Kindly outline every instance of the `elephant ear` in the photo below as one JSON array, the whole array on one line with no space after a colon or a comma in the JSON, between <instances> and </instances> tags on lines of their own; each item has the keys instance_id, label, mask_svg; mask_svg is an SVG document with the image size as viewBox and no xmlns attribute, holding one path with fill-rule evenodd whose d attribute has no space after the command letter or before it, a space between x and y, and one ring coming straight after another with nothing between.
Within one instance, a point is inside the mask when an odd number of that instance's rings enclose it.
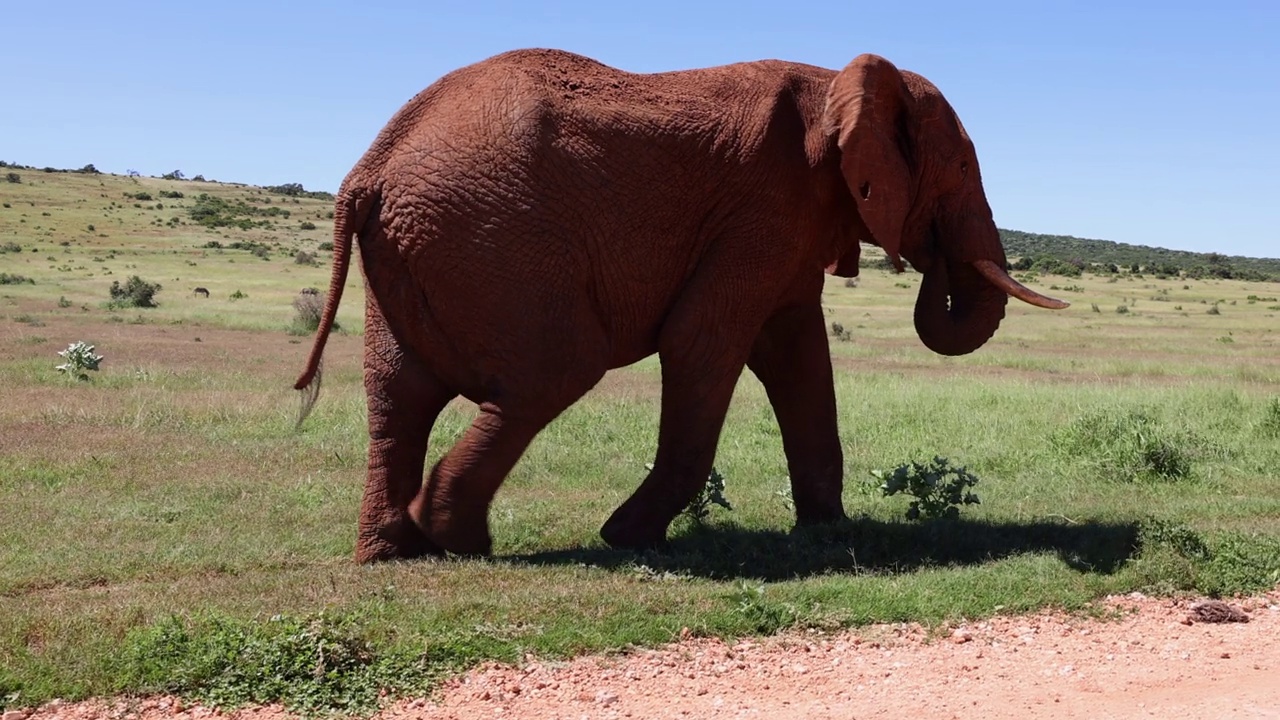
<instances>
[{"instance_id":1,"label":"elephant ear","mask_svg":"<svg viewBox=\"0 0 1280 720\"><path fill-rule=\"evenodd\" d=\"M871 240L882 248L899 270L903 269L900 253L904 225L910 205L911 174L902 148L909 146L907 115L908 92L900 71L886 59L872 54L864 54L857 57L838 74L829 87L824 116L824 126L828 133L835 136L841 155L841 171L864 223L872 236Z\"/></svg>"}]
</instances>

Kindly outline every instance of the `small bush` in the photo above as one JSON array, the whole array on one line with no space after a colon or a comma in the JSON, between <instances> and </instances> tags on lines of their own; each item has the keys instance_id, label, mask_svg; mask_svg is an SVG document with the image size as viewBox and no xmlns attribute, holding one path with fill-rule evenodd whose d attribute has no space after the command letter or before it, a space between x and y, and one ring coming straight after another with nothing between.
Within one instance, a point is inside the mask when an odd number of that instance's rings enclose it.
<instances>
[{"instance_id":1,"label":"small bush","mask_svg":"<svg viewBox=\"0 0 1280 720\"><path fill-rule=\"evenodd\" d=\"M325 241L318 244L318 250L325 251L333 251L334 247L333 243L330 241Z\"/></svg>"},{"instance_id":2,"label":"small bush","mask_svg":"<svg viewBox=\"0 0 1280 720\"><path fill-rule=\"evenodd\" d=\"M0 253L6 253L10 252L15 253L20 253L22 250L22 245L12 241L8 241L1 245L0 246Z\"/></svg>"},{"instance_id":3,"label":"small bush","mask_svg":"<svg viewBox=\"0 0 1280 720\"><path fill-rule=\"evenodd\" d=\"M841 342L846 342L851 340L851 332L844 327L840 322L831 322L831 335Z\"/></svg>"},{"instance_id":4,"label":"small bush","mask_svg":"<svg viewBox=\"0 0 1280 720\"><path fill-rule=\"evenodd\" d=\"M915 497L906 512L906 517L910 520L946 518L953 519L959 517L959 505L980 504L979 496L968 490L979 482L978 478L970 473L963 467L952 467L947 459L935 456L932 461L922 464L914 462L900 466L889 472L873 470L871 474L882 482L880 489L885 497L900 493L910 494Z\"/></svg>"},{"instance_id":5,"label":"small bush","mask_svg":"<svg viewBox=\"0 0 1280 720\"><path fill-rule=\"evenodd\" d=\"M0 272L0 285L36 284L35 283L34 279L18 274L13 274Z\"/></svg>"},{"instance_id":6,"label":"small bush","mask_svg":"<svg viewBox=\"0 0 1280 720\"><path fill-rule=\"evenodd\" d=\"M233 301L247 298L249 296L247 294L242 292L242 291L238 289L229 294L229 299Z\"/></svg>"},{"instance_id":7,"label":"small bush","mask_svg":"<svg viewBox=\"0 0 1280 720\"><path fill-rule=\"evenodd\" d=\"M313 333L318 329L323 311L325 299L325 295L317 293L300 293L293 301L295 316L288 330L290 335L307 335ZM333 330L340 330L339 324L335 321Z\"/></svg>"},{"instance_id":8,"label":"small bush","mask_svg":"<svg viewBox=\"0 0 1280 720\"><path fill-rule=\"evenodd\" d=\"M6 175L6 181L10 183L21 183L21 177L18 173L12 172L7 172Z\"/></svg>"},{"instance_id":9,"label":"small bush","mask_svg":"<svg viewBox=\"0 0 1280 720\"><path fill-rule=\"evenodd\" d=\"M1116 307L1115 312L1118 314L1127 314L1131 311L1128 306L1123 304Z\"/></svg>"},{"instance_id":10,"label":"small bush","mask_svg":"<svg viewBox=\"0 0 1280 720\"><path fill-rule=\"evenodd\" d=\"M313 223L309 221L302 221L300 224L300 230L315 230L317 226Z\"/></svg>"},{"instance_id":11,"label":"small bush","mask_svg":"<svg viewBox=\"0 0 1280 720\"><path fill-rule=\"evenodd\" d=\"M1206 314L1213 315L1220 315L1220 311L1217 303L1211 306L1206 310Z\"/></svg>"},{"instance_id":12,"label":"small bush","mask_svg":"<svg viewBox=\"0 0 1280 720\"><path fill-rule=\"evenodd\" d=\"M124 286L120 285L119 281L113 281L110 290L113 305L117 307L133 307L148 308L157 306L154 297L163 287L158 283L151 283L143 280L135 274L127 280Z\"/></svg>"},{"instance_id":13,"label":"small bush","mask_svg":"<svg viewBox=\"0 0 1280 720\"><path fill-rule=\"evenodd\" d=\"M294 257L295 264L312 266L316 264L316 260L314 254L299 250Z\"/></svg>"}]
</instances>

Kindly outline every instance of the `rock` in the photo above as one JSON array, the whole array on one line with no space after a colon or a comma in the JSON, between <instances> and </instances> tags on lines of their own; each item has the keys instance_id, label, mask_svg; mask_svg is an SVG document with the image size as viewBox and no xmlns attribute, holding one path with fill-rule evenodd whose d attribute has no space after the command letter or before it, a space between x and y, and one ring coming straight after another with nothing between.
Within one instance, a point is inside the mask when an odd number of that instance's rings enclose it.
<instances>
[{"instance_id":1,"label":"rock","mask_svg":"<svg viewBox=\"0 0 1280 720\"><path fill-rule=\"evenodd\" d=\"M972 635L968 630L962 629L956 629L951 634L950 638L953 643L960 644L966 643L972 640Z\"/></svg>"},{"instance_id":2,"label":"rock","mask_svg":"<svg viewBox=\"0 0 1280 720\"><path fill-rule=\"evenodd\" d=\"M1239 609L1220 601L1214 600L1209 600L1191 605L1188 618L1194 621L1210 623L1245 622L1249 622L1249 616Z\"/></svg>"}]
</instances>

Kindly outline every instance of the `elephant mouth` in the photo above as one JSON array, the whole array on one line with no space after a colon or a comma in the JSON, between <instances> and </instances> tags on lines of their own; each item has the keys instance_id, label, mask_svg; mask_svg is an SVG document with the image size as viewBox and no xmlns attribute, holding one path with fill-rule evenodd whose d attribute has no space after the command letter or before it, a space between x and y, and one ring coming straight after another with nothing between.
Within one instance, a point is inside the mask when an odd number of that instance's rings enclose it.
<instances>
[{"instance_id":1,"label":"elephant mouth","mask_svg":"<svg viewBox=\"0 0 1280 720\"><path fill-rule=\"evenodd\" d=\"M914 321L918 336L927 347L937 353L950 356L962 355L975 351L992 337L1004 316L1008 298L1012 296L1034 306L1050 309L1064 309L1069 303L1037 293L1014 280L995 262L986 259L967 262L943 261L934 263L924 275L915 308Z\"/></svg>"}]
</instances>

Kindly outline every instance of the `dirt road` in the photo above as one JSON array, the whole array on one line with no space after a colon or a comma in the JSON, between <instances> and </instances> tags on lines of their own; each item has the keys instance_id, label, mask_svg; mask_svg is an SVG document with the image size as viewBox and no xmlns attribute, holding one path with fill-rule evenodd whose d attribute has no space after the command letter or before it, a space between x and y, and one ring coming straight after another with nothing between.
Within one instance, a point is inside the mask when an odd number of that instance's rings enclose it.
<instances>
[{"instance_id":1,"label":"dirt road","mask_svg":"<svg viewBox=\"0 0 1280 720\"><path fill-rule=\"evenodd\" d=\"M1040 719L1045 718L1162 718L1193 719L1280 718L1280 590L1230 604L1246 612L1247 622L1212 623L1188 620L1192 602L1134 596L1111 597L1097 604L1104 619L1053 613L1008 617L962 625L932 636L913 625L877 626L834 635L800 633L766 640L728 644L715 640L690 638L663 648L612 657L586 657L564 663L544 663L531 658L523 667L484 666L447 684L436 698L402 701L386 709L379 717L406 717L424 720L503 717L526 718L926 718ZM142 700L50 705L31 713L6 714L3 720L41 720L112 717L142 720L213 718L218 713L163 697ZM277 708L256 708L229 713L238 720L280 720L288 715Z\"/></svg>"}]
</instances>

